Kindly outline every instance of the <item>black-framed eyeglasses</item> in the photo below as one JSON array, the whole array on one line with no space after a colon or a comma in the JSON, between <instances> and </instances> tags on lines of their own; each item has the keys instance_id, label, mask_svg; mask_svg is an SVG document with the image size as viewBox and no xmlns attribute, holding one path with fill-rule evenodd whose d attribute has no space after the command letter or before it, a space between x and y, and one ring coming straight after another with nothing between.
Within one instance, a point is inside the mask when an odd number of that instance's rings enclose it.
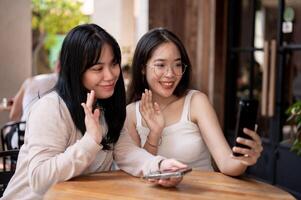
<instances>
[{"instance_id":1,"label":"black-framed eyeglasses","mask_svg":"<svg viewBox=\"0 0 301 200\"><path fill-rule=\"evenodd\" d=\"M172 71L175 76L181 76L183 75L185 71L188 66L186 64L182 63L176 63L169 66L165 64L159 63L160 64L155 63L147 66L151 67L156 75L156 76L160 77L164 75L170 69L172 69Z\"/></svg>"}]
</instances>

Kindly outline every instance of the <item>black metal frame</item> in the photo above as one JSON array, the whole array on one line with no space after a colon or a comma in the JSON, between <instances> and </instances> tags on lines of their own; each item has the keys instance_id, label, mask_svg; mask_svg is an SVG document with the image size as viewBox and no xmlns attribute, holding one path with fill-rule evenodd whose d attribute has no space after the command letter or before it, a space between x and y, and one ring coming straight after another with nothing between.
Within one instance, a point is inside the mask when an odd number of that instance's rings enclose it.
<instances>
[{"instance_id":1,"label":"black metal frame","mask_svg":"<svg viewBox=\"0 0 301 200\"><path fill-rule=\"evenodd\" d=\"M2 197L4 190L5 190L8 183L15 172L16 165L11 162L10 161L10 166L8 169L4 168L3 171L0 171L0 197ZM3 158L3 160L6 160L8 156L12 161L12 158L14 158L18 157L19 151L18 149L14 149L16 150L0 151L0 158ZM4 163L3 163L4 165L6 164Z\"/></svg>"},{"instance_id":2,"label":"black metal frame","mask_svg":"<svg viewBox=\"0 0 301 200\"><path fill-rule=\"evenodd\" d=\"M238 45L240 19L241 19L239 10L243 2L235 0L229 0L228 9L228 43L226 75L226 85L225 106L224 126L226 137L231 145L233 144L234 136L233 126L235 118L235 114L233 112L236 107L236 94L237 88L236 81L238 69L238 55L243 53L246 54L250 54L250 73L249 77L250 81L249 90L249 98L253 98L254 78L254 67L255 63L254 52L259 51L263 51L263 48L255 48L254 45L255 21L256 1L250 0L250 8L252 12L251 28L252 32L250 40L250 46L246 47L242 47ZM285 119L283 114L285 108L283 104L283 90L284 68L287 53L289 53L301 50L301 44L295 44L283 45L283 34L282 30L283 16L285 5L285 0L278 0L277 32L276 40L277 42L276 79L275 114L272 118L268 118L270 126L269 133L269 138L263 138L263 143L266 148L262 159L266 159L268 156L268 166L263 166L263 162L258 161L257 166L252 167L251 171L251 175L254 175L262 173L262 167L266 168L264 176L258 177L257 178L262 179L273 184L277 184L275 179L276 175L277 159L279 148L279 144L282 139L282 125Z\"/></svg>"},{"instance_id":3,"label":"black metal frame","mask_svg":"<svg viewBox=\"0 0 301 200\"><path fill-rule=\"evenodd\" d=\"M25 130L22 130L20 127L22 124L25 128L26 122L24 121L19 121L17 122L10 122L6 124L1 128L0 133L1 141L2 145L2 149L3 151L7 150L11 150L11 149L7 143L11 141L7 141L6 136L7 138L7 134L5 132L7 128L12 129L10 128L15 128L15 132L19 133L18 134L18 149L22 146L24 142L24 138Z\"/></svg>"},{"instance_id":4,"label":"black metal frame","mask_svg":"<svg viewBox=\"0 0 301 200\"><path fill-rule=\"evenodd\" d=\"M21 130L21 125L26 125L26 122L24 121L20 121L16 122L11 122L6 124L2 127L0 131L0 135L1 141L2 151L5 151L12 150L11 143L11 137L9 140L8 135L8 133L5 133L6 129L11 129L9 130L14 132L13 133L17 132L18 140L18 145L17 149L20 149L24 142L24 138L25 130ZM6 169L6 157L3 157L2 159L4 172ZM14 162L18 161L17 160L17 157L13 157L10 159Z\"/></svg>"}]
</instances>

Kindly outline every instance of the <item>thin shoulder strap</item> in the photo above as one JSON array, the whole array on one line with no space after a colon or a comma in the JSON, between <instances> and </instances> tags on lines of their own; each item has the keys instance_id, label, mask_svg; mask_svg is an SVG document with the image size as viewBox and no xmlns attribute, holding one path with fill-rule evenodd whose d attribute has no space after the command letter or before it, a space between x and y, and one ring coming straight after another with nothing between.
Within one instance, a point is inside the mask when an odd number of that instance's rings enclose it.
<instances>
[{"instance_id":1,"label":"thin shoulder strap","mask_svg":"<svg viewBox=\"0 0 301 200\"><path fill-rule=\"evenodd\" d=\"M139 109L139 105L140 101L138 101L135 103L135 107L136 119L136 126L142 126L142 120L141 115Z\"/></svg>"},{"instance_id":2,"label":"thin shoulder strap","mask_svg":"<svg viewBox=\"0 0 301 200\"><path fill-rule=\"evenodd\" d=\"M190 104L193 93L197 92L195 91L197 90L190 90L187 94L185 98L183 109L181 119L181 121L188 121L186 120L190 121Z\"/></svg>"}]
</instances>

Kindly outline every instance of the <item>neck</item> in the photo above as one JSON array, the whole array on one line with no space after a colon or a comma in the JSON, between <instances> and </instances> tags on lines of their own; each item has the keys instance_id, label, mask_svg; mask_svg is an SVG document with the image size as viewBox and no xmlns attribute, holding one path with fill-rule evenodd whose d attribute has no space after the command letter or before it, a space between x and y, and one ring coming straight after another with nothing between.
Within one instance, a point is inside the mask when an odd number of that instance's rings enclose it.
<instances>
[{"instance_id":1,"label":"neck","mask_svg":"<svg viewBox=\"0 0 301 200\"><path fill-rule=\"evenodd\" d=\"M153 96L153 102L157 102L159 105L162 111L168 107L169 105L178 100L178 97L175 96L173 95L169 97L164 98L166 97L163 97Z\"/></svg>"}]
</instances>

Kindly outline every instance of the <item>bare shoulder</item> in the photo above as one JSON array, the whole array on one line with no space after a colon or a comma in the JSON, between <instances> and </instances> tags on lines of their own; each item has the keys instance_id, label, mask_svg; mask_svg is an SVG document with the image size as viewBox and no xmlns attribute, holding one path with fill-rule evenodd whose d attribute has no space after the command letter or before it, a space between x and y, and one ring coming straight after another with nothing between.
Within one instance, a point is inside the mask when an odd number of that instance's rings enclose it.
<instances>
[{"instance_id":1,"label":"bare shoulder","mask_svg":"<svg viewBox=\"0 0 301 200\"><path fill-rule=\"evenodd\" d=\"M132 102L134 103L128 104L126 110L127 108L127 123L128 133L131 137L137 146L140 146L140 138L136 130L136 102Z\"/></svg>"},{"instance_id":2,"label":"bare shoulder","mask_svg":"<svg viewBox=\"0 0 301 200\"><path fill-rule=\"evenodd\" d=\"M210 104L208 97L205 93L198 91L197 91L193 93L191 100L191 107L195 107L196 106L198 107L203 105L207 105L208 103Z\"/></svg>"},{"instance_id":3,"label":"bare shoulder","mask_svg":"<svg viewBox=\"0 0 301 200\"><path fill-rule=\"evenodd\" d=\"M136 110L135 112L136 107L135 109L136 102L132 102L134 103L131 103L126 107L127 117L130 122L132 122L136 123L136 119L135 114Z\"/></svg>"},{"instance_id":4,"label":"bare shoulder","mask_svg":"<svg viewBox=\"0 0 301 200\"><path fill-rule=\"evenodd\" d=\"M135 102L128 104L126 108L127 114L130 114L135 113Z\"/></svg>"},{"instance_id":5,"label":"bare shoulder","mask_svg":"<svg viewBox=\"0 0 301 200\"><path fill-rule=\"evenodd\" d=\"M190 110L191 116L191 120L196 123L198 121L202 118L205 117L209 116L212 111L213 111L212 106L206 94L199 91L196 92L195 91L191 99Z\"/></svg>"}]
</instances>

